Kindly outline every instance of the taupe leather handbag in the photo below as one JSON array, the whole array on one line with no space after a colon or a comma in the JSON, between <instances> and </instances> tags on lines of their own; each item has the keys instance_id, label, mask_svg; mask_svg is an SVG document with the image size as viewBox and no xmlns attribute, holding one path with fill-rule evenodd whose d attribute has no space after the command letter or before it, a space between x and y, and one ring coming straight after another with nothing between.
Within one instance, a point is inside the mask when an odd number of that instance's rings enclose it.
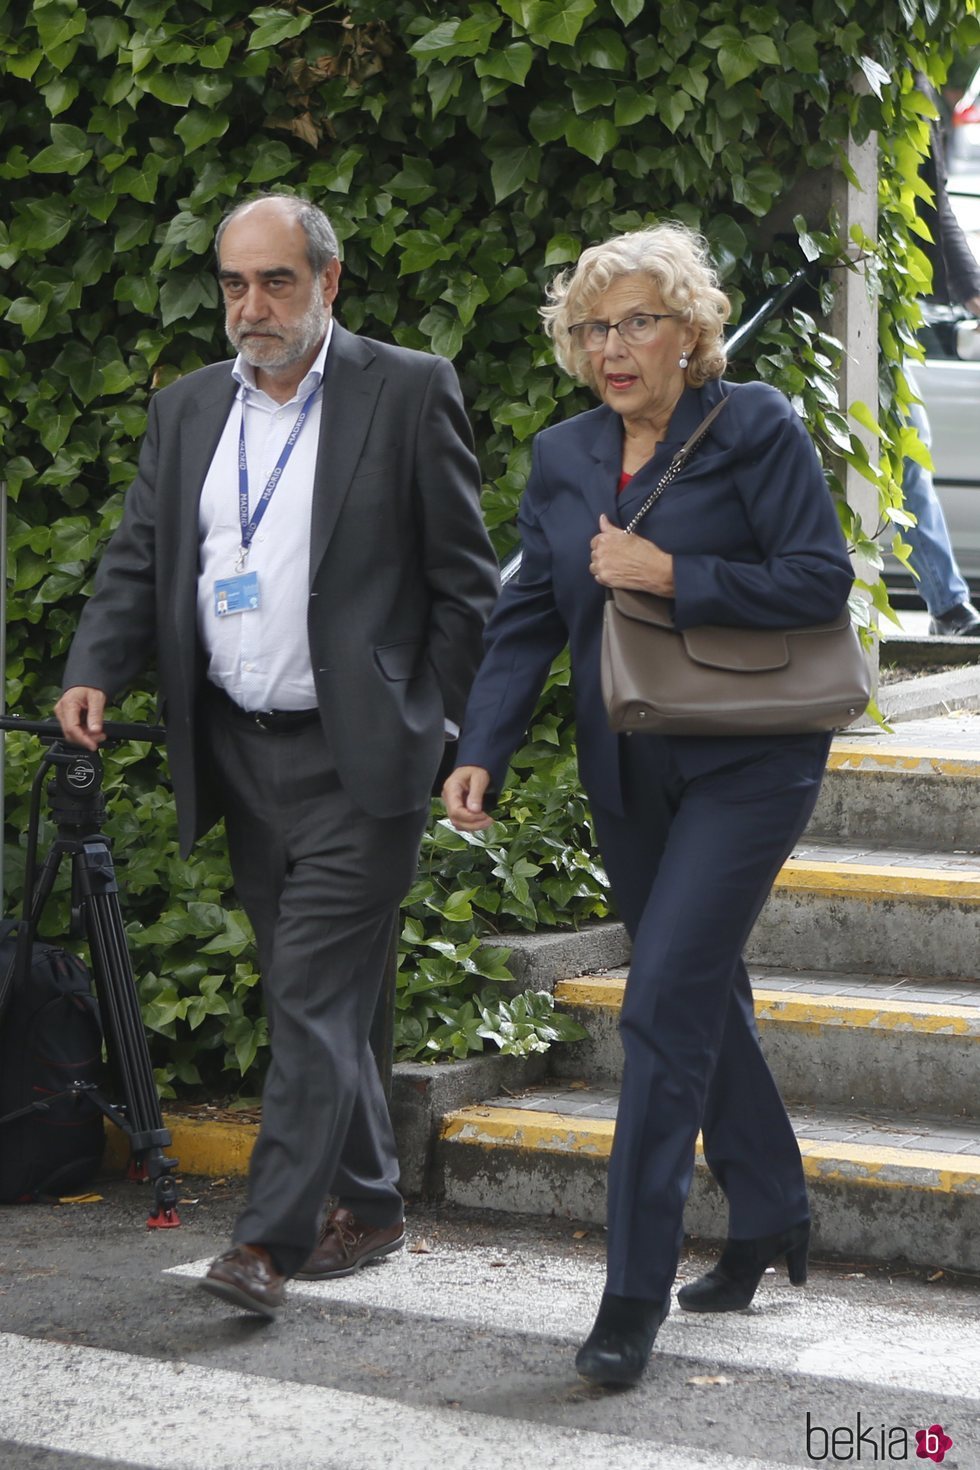
<instances>
[{"instance_id":1,"label":"taupe leather handbag","mask_svg":"<svg viewBox=\"0 0 980 1470\"><path fill-rule=\"evenodd\" d=\"M869 668L846 607L833 622L801 628L763 629L706 625L681 631L674 628L670 601L652 594L611 588L605 604L601 657L602 694L612 730L685 735L735 735L809 733L844 728L864 713L872 691ZM672 460L666 474L625 529L630 534L681 469L728 400L724 399L711 411Z\"/></svg>"}]
</instances>

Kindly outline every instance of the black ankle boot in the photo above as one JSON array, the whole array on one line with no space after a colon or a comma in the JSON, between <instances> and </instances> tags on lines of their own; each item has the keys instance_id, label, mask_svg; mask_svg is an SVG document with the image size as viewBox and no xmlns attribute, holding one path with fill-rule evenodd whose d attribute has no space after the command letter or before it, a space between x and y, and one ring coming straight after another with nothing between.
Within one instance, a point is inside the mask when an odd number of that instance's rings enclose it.
<instances>
[{"instance_id":1,"label":"black ankle boot","mask_svg":"<svg viewBox=\"0 0 980 1470\"><path fill-rule=\"evenodd\" d=\"M639 1380L648 1361L659 1328L669 1310L669 1303L622 1296L604 1292L592 1331L576 1356L575 1365L578 1373L589 1381L605 1386L634 1384Z\"/></svg>"},{"instance_id":2,"label":"black ankle boot","mask_svg":"<svg viewBox=\"0 0 980 1470\"><path fill-rule=\"evenodd\" d=\"M699 1279L681 1288L677 1295L679 1305L688 1312L724 1312L744 1309L751 1303L765 1269L781 1256L785 1256L791 1284L798 1285L805 1283L807 1276L807 1255L811 1222L805 1221L780 1233L756 1239L736 1240L729 1239L716 1266Z\"/></svg>"}]
</instances>

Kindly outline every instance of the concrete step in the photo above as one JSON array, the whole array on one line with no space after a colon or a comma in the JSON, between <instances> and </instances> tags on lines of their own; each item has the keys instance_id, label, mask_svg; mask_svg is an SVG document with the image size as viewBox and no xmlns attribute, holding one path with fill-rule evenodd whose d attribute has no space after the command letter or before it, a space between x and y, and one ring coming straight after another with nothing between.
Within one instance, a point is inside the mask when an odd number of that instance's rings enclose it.
<instances>
[{"instance_id":1,"label":"concrete step","mask_svg":"<svg viewBox=\"0 0 980 1470\"><path fill-rule=\"evenodd\" d=\"M980 856L917 849L821 843L805 838L778 875L771 894L744 951L750 963L790 968L976 979L980 970Z\"/></svg>"},{"instance_id":2,"label":"concrete step","mask_svg":"<svg viewBox=\"0 0 980 1470\"><path fill-rule=\"evenodd\" d=\"M948 851L980 849L980 719L968 716L957 719L919 721L898 725L892 733L841 736L834 740L818 804L808 832L843 841L894 843Z\"/></svg>"},{"instance_id":3,"label":"concrete step","mask_svg":"<svg viewBox=\"0 0 980 1470\"><path fill-rule=\"evenodd\" d=\"M772 895L748 944L747 955L753 965L805 969L961 978L980 979L980 854L836 843L807 835L776 879ZM507 950L516 988L552 989L563 979L627 963L631 944L621 923L614 921L575 930L502 934L482 941Z\"/></svg>"},{"instance_id":4,"label":"concrete step","mask_svg":"<svg viewBox=\"0 0 980 1470\"><path fill-rule=\"evenodd\" d=\"M980 1272L980 1127L975 1123L950 1123L924 1116L897 1121L884 1115L795 1109L792 1115L804 1160L814 1218L814 1249L886 1262L904 1259L916 1264ZM507 1212L554 1215L602 1223L605 1217L605 1179L616 1114L616 1093L582 1083L456 1110L443 1119L439 1148L441 1182L448 1200L459 1205ZM688 1234L707 1239L723 1239L727 1228L725 1201L704 1164L700 1152L685 1220Z\"/></svg>"},{"instance_id":5,"label":"concrete step","mask_svg":"<svg viewBox=\"0 0 980 1470\"><path fill-rule=\"evenodd\" d=\"M765 1053L785 1099L838 1108L888 1109L895 1113L923 1113L980 1120L980 984L810 972L784 972L754 967L751 972L759 1027ZM618 1022L627 971L619 969L603 974L563 981L555 989L556 1003L588 1029L588 1039L551 1049L549 1070L556 1077L589 1077L594 1083L619 1084L623 1067Z\"/></svg>"}]
</instances>

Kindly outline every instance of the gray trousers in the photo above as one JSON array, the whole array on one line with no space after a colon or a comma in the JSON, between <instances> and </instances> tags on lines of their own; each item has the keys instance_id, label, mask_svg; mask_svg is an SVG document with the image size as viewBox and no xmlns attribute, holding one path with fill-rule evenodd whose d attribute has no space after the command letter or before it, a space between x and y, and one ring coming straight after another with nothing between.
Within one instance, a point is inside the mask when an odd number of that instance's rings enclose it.
<instances>
[{"instance_id":1,"label":"gray trousers","mask_svg":"<svg viewBox=\"0 0 980 1470\"><path fill-rule=\"evenodd\" d=\"M266 1245L288 1275L298 1270L315 1243L324 1203L331 1194L366 1223L384 1227L401 1218L403 1203L397 1187L399 1170L392 1128L369 1037L399 903L413 880L427 810L381 820L362 811L342 788L319 721L281 732L260 729L215 699L207 699L208 739L223 810L236 892L255 930L272 1055L263 1090L261 1126L250 1166L247 1203L234 1228L235 1242Z\"/></svg>"}]
</instances>

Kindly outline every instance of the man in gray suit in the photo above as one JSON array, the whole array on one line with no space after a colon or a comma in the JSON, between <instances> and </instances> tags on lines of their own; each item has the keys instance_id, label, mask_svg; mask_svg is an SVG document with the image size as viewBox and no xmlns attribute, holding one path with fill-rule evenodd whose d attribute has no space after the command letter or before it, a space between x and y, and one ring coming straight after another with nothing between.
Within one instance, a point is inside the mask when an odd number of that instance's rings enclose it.
<instances>
[{"instance_id":1,"label":"man in gray suit","mask_svg":"<svg viewBox=\"0 0 980 1470\"><path fill-rule=\"evenodd\" d=\"M219 226L216 245L228 336L238 358L193 372L153 397L137 474L71 647L57 714L67 739L92 750L103 738L103 709L155 657L183 850L223 816L236 888L255 929L272 1051L245 1208L235 1225L233 1248L213 1262L201 1286L237 1306L272 1318L282 1304L286 1279L342 1276L401 1247L405 1232L393 1133L368 1037L399 902L410 884L445 739L457 727L480 655L482 629L497 592L497 567L479 510L480 475L455 373L444 359L356 337L331 316L341 271L335 234L324 214L302 200L268 194L237 207Z\"/></svg>"}]
</instances>

